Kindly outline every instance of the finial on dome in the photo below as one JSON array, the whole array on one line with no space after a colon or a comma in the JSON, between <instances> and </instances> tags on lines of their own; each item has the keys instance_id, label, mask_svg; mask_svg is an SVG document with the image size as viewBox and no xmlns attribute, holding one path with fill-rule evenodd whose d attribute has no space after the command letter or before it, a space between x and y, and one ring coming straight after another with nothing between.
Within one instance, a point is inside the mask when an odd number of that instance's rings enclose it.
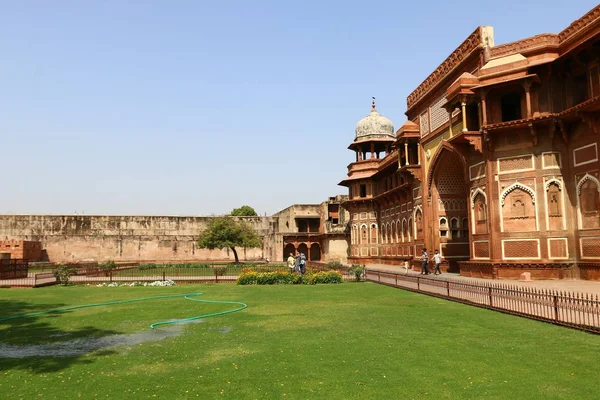
<instances>
[{"instance_id":1,"label":"finial on dome","mask_svg":"<svg viewBox=\"0 0 600 400\"><path fill-rule=\"evenodd\" d=\"M372 111L376 111L375 97L372 97Z\"/></svg>"}]
</instances>

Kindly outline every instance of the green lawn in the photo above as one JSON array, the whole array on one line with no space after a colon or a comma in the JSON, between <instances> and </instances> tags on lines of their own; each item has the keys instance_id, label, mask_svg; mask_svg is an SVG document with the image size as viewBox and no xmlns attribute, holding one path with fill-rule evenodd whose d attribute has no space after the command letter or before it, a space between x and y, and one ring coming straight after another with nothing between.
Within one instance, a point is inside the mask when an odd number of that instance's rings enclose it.
<instances>
[{"instance_id":1,"label":"green lawn","mask_svg":"<svg viewBox=\"0 0 600 400\"><path fill-rule=\"evenodd\" d=\"M183 399L393 399L594 399L600 398L600 337L543 323L506 315L370 283L346 283L338 285L249 287L232 285L191 285L163 288L136 287L132 288L56 287L27 290L1 290L0 317L64 306L178 293L204 292L202 299L240 301L248 303L248 308L240 312L207 319L202 323L185 325L180 336L128 346L121 346L72 357L32 357L21 359L0 358L0 399L54 399L77 398L141 399L146 398ZM78 310L49 316L0 322L0 343L16 345L64 341L68 339L144 331L154 322L225 310L232 307L220 304L203 304L177 298Z\"/></svg>"}]
</instances>

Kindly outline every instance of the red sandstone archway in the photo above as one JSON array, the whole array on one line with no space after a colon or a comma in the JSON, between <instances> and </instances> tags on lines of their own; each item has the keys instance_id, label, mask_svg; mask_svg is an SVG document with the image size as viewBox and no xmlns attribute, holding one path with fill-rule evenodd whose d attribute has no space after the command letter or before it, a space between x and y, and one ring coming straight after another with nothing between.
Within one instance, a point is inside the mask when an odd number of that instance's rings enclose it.
<instances>
[{"instance_id":1,"label":"red sandstone archway","mask_svg":"<svg viewBox=\"0 0 600 400\"><path fill-rule=\"evenodd\" d=\"M458 261L469 259L470 251L469 239L468 212L470 201L468 197L468 186L465 179L465 164L461 156L450 148L444 146L437 155L435 166L431 174L431 214L426 216L429 221L428 225L433 228L424 234L432 246L431 253L437 249L449 263L450 270L458 272Z\"/></svg>"},{"instance_id":2,"label":"red sandstone archway","mask_svg":"<svg viewBox=\"0 0 600 400\"><path fill-rule=\"evenodd\" d=\"M320 261L321 259L321 251L319 243L313 243L310 248L310 261Z\"/></svg>"}]
</instances>

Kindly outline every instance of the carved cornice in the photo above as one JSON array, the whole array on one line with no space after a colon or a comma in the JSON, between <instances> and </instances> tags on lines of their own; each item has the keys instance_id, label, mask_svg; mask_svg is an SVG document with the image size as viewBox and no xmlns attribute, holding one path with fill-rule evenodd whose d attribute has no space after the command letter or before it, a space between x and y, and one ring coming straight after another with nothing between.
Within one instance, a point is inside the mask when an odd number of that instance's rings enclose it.
<instances>
[{"instance_id":1,"label":"carved cornice","mask_svg":"<svg viewBox=\"0 0 600 400\"><path fill-rule=\"evenodd\" d=\"M582 17L572 23L566 28L558 35L561 43L569 40L582 30L591 25L591 23L600 18L600 4L587 13Z\"/></svg>"},{"instance_id":2,"label":"carved cornice","mask_svg":"<svg viewBox=\"0 0 600 400\"><path fill-rule=\"evenodd\" d=\"M495 58L517 53L532 51L539 48L554 47L558 50L565 47L582 33L594 29L600 19L600 4L557 34L542 34L505 44L489 47L491 57ZM464 62L475 50L482 49L487 45L483 27L479 27L438 66L407 98L407 105L408 111L421 100L445 78Z\"/></svg>"},{"instance_id":3,"label":"carved cornice","mask_svg":"<svg viewBox=\"0 0 600 400\"><path fill-rule=\"evenodd\" d=\"M558 48L559 44L560 44L559 35L555 34L542 34L493 47L490 50L491 57L496 58L516 53L521 53L544 47L554 46Z\"/></svg>"},{"instance_id":4,"label":"carved cornice","mask_svg":"<svg viewBox=\"0 0 600 400\"><path fill-rule=\"evenodd\" d=\"M441 63L407 98L407 106L409 110L439 83L442 79L446 77L476 50L484 47L484 40L482 32L482 27L478 27L470 36Z\"/></svg>"}]
</instances>

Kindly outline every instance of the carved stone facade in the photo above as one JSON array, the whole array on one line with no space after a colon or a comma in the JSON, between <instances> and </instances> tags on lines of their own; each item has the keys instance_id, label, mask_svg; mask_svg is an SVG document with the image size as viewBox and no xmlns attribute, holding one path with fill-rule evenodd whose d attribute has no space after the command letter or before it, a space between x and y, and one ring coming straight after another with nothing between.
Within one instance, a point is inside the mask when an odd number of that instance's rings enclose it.
<instances>
[{"instance_id":1,"label":"carved stone facade","mask_svg":"<svg viewBox=\"0 0 600 400\"><path fill-rule=\"evenodd\" d=\"M492 27L479 27L407 98L408 120L397 132L391 149L381 158L359 159L348 167L348 178L340 183L351 188L348 204L353 235L350 262L401 264L406 258L417 261L422 249L439 250L447 262L447 268L468 276L518 278L522 272L531 272L534 278L568 278L599 279L600 275L592 272L600 267L600 73L600 5L558 34L544 34L494 47ZM376 241L371 235L361 236L361 228L380 227ZM404 219L410 231L405 231Z\"/></svg>"}]
</instances>

